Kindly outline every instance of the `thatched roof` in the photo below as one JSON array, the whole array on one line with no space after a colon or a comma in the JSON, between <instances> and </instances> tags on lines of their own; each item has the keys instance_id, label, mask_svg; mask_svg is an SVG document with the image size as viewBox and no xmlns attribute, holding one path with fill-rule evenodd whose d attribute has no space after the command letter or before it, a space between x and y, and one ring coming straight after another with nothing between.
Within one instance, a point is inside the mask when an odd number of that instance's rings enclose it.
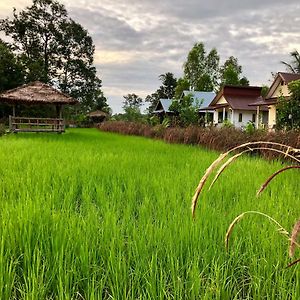
<instances>
[{"instance_id":1,"label":"thatched roof","mask_svg":"<svg viewBox=\"0 0 300 300\"><path fill-rule=\"evenodd\" d=\"M96 111L95 111L88 113L88 116L92 118L95 117L108 117L108 114L102 111L98 110Z\"/></svg>"},{"instance_id":2,"label":"thatched roof","mask_svg":"<svg viewBox=\"0 0 300 300\"><path fill-rule=\"evenodd\" d=\"M78 103L78 101L67 95L44 83L37 81L6 91L0 94L0 103L2 102L16 104L44 104L65 105L74 104Z\"/></svg>"}]
</instances>

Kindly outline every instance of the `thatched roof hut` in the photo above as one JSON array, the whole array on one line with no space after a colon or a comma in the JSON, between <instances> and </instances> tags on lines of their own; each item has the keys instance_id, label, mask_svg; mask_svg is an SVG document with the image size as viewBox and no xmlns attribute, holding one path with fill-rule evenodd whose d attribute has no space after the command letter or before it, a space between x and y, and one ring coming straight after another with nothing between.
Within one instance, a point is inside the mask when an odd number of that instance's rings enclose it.
<instances>
[{"instance_id":1,"label":"thatched roof hut","mask_svg":"<svg viewBox=\"0 0 300 300\"><path fill-rule=\"evenodd\" d=\"M62 133L65 129L64 122L62 118L62 109L64 105L72 105L78 103L78 101L67 95L57 90L51 86L41 82L36 81L4 92L0 94L0 103L5 103L13 105L13 112L9 119L10 130L13 132L57 132ZM21 105L52 105L56 107L57 118L44 118L22 117L16 117L16 105Z\"/></svg>"},{"instance_id":2,"label":"thatched roof hut","mask_svg":"<svg viewBox=\"0 0 300 300\"><path fill-rule=\"evenodd\" d=\"M91 120L94 123L100 123L107 119L109 116L110 115L100 110L96 110L98 111L94 111L87 114L87 115Z\"/></svg>"},{"instance_id":3,"label":"thatched roof hut","mask_svg":"<svg viewBox=\"0 0 300 300\"><path fill-rule=\"evenodd\" d=\"M108 114L102 111L98 110L96 111L90 112L88 115L89 117L94 118L108 117Z\"/></svg>"},{"instance_id":4,"label":"thatched roof hut","mask_svg":"<svg viewBox=\"0 0 300 300\"><path fill-rule=\"evenodd\" d=\"M12 104L24 104L26 105L39 104L68 105L76 104L78 101L67 95L44 83L37 81L27 84L21 86L4 92L0 94L0 103L2 102Z\"/></svg>"}]
</instances>

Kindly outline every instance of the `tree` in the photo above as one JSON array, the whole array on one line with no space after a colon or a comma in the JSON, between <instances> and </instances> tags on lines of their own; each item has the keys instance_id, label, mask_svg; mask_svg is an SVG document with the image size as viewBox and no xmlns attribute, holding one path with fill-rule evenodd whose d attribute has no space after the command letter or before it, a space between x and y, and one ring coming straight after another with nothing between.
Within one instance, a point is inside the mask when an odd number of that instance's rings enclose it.
<instances>
[{"instance_id":1,"label":"tree","mask_svg":"<svg viewBox=\"0 0 300 300\"><path fill-rule=\"evenodd\" d=\"M205 47L203 43L196 43L193 47L188 54L186 62L184 64L184 76L190 84L190 86L196 90L205 91L210 91L218 89L219 69L219 62L220 58L218 54L216 49L214 48L206 55Z\"/></svg>"},{"instance_id":2,"label":"tree","mask_svg":"<svg viewBox=\"0 0 300 300\"><path fill-rule=\"evenodd\" d=\"M293 60L289 63L285 62L282 61L282 62L287 68L290 72L295 73L300 73L300 52L299 54L298 50L295 50L291 52L290 55L292 59Z\"/></svg>"},{"instance_id":3,"label":"tree","mask_svg":"<svg viewBox=\"0 0 300 300\"><path fill-rule=\"evenodd\" d=\"M24 68L21 63L7 44L0 40L0 92L10 89L14 88L24 83L24 72L25 72Z\"/></svg>"},{"instance_id":4,"label":"tree","mask_svg":"<svg viewBox=\"0 0 300 300\"><path fill-rule=\"evenodd\" d=\"M24 71L25 71L23 66L8 45L1 40L0 41L0 92L10 89L14 88L24 83ZM0 104L0 118L7 117L11 112L11 107L5 104Z\"/></svg>"},{"instance_id":5,"label":"tree","mask_svg":"<svg viewBox=\"0 0 300 300\"><path fill-rule=\"evenodd\" d=\"M159 87L158 94L159 94L163 97L162 98L172 99L174 96L177 83L177 79L175 78L173 73L169 72L160 75L159 78L162 82L162 86Z\"/></svg>"},{"instance_id":6,"label":"tree","mask_svg":"<svg viewBox=\"0 0 300 300\"><path fill-rule=\"evenodd\" d=\"M201 103L195 104L191 95L186 95L188 96L185 96L181 99L174 99L170 107L170 111L174 112L177 125L183 126L185 127L194 124L198 124L199 118L199 113L198 115L199 108Z\"/></svg>"},{"instance_id":7,"label":"tree","mask_svg":"<svg viewBox=\"0 0 300 300\"><path fill-rule=\"evenodd\" d=\"M101 89L101 81L97 76L96 69L93 65L93 57L95 49L92 39L83 27L68 17L67 12L64 6L55 0L33 0L33 5L24 9L18 14L14 8L12 19L2 19L0 22L0 30L4 31L6 35L12 39L12 45L18 55L21 59L26 68L26 82L38 80L58 86L63 91L78 99L82 104L83 110L87 110L93 106Z\"/></svg>"},{"instance_id":8,"label":"tree","mask_svg":"<svg viewBox=\"0 0 300 300\"><path fill-rule=\"evenodd\" d=\"M247 78L246 77L242 77L242 68L243 67L238 64L238 59L232 56L230 56L225 62L221 68L220 71L221 82L221 86L227 85L248 86L249 86L249 82Z\"/></svg>"},{"instance_id":9,"label":"tree","mask_svg":"<svg viewBox=\"0 0 300 300\"><path fill-rule=\"evenodd\" d=\"M179 78L177 81L177 85L175 89L174 99L175 97L175 99L179 99L181 97L184 90L188 90L190 89L190 85L189 81L185 78Z\"/></svg>"},{"instance_id":10,"label":"tree","mask_svg":"<svg viewBox=\"0 0 300 300\"><path fill-rule=\"evenodd\" d=\"M289 100L284 97L280 97L279 102L277 105L277 114L276 127L279 129L300 129L300 80L291 82L288 86L291 94Z\"/></svg>"},{"instance_id":11,"label":"tree","mask_svg":"<svg viewBox=\"0 0 300 300\"><path fill-rule=\"evenodd\" d=\"M123 101L123 108L125 112L124 116L125 120L130 121L139 121L142 119L142 115L140 109L143 99L137 95L133 93L132 94L128 94L125 96L122 97L126 100Z\"/></svg>"}]
</instances>

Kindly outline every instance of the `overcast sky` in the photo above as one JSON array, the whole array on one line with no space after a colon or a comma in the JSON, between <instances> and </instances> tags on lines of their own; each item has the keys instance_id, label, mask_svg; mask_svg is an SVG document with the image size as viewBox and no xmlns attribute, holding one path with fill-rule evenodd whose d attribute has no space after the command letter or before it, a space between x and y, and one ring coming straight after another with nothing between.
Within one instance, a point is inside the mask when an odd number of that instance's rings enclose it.
<instances>
[{"instance_id":1,"label":"overcast sky","mask_svg":"<svg viewBox=\"0 0 300 300\"><path fill-rule=\"evenodd\" d=\"M143 97L157 89L160 83L158 79L159 75L168 72L173 72L177 78L182 75L182 66L189 51L195 42L203 41L208 51L213 47L217 48L223 62L227 57L232 55L238 58L244 72L252 85L270 84L271 72L284 71L285 67L279 63L283 60L289 62L289 53L297 48L300 52L300 0L208 0L129 0L125 1L117 0L63 0L70 16L85 27L93 38L96 47L95 60L99 76L103 82L103 89L114 112L120 112L124 95L133 92ZM0 0L0 18L11 15L12 6L19 10L32 3L28 0Z\"/></svg>"}]
</instances>

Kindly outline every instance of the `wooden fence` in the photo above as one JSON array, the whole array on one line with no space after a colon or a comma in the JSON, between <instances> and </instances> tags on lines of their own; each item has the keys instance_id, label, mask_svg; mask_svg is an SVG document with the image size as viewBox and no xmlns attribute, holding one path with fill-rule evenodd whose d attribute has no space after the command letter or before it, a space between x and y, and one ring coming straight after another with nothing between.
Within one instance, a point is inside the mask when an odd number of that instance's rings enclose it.
<instances>
[{"instance_id":1,"label":"wooden fence","mask_svg":"<svg viewBox=\"0 0 300 300\"><path fill-rule=\"evenodd\" d=\"M61 133L65 131L65 127L64 120L60 118L39 118L19 117L9 116L9 125L10 131L14 133L23 132L54 132Z\"/></svg>"}]
</instances>

